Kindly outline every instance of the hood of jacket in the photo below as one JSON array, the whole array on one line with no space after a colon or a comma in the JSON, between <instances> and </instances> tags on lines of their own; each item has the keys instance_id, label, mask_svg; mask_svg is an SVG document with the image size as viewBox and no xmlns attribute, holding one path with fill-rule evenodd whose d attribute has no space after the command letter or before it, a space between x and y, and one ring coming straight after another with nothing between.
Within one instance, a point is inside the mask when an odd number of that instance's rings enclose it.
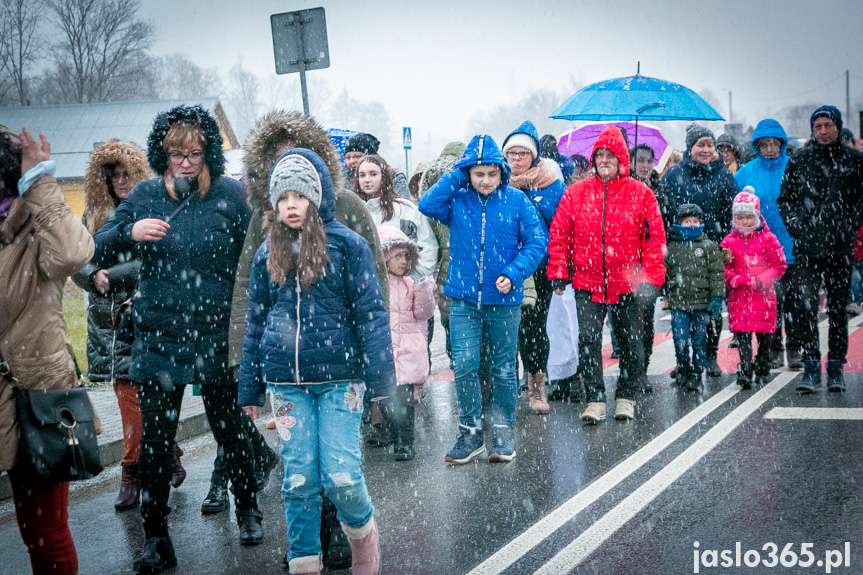
<instances>
[{"instance_id":1,"label":"hood of jacket","mask_svg":"<svg viewBox=\"0 0 863 575\"><path fill-rule=\"evenodd\" d=\"M344 185L342 169L338 152L324 130L314 119L299 113L278 110L269 113L261 118L247 137L245 147L244 166L246 190L248 201L252 208L265 212L271 209L269 201L269 174L276 162L276 151L287 142L293 142L296 147L313 151L327 166L334 190L342 190Z\"/></svg>"},{"instance_id":2,"label":"hood of jacket","mask_svg":"<svg viewBox=\"0 0 863 575\"><path fill-rule=\"evenodd\" d=\"M222 151L223 140L218 125L213 117L201 105L187 106L180 105L173 108L156 116L152 130L148 138L148 146L147 157L152 168L159 176L163 176L168 170L168 158L163 146L163 142L171 126L178 121L196 122L201 128L206 143L205 162L212 179L222 176L224 172L224 159Z\"/></svg>"},{"instance_id":3,"label":"hood of jacket","mask_svg":"<svg viewBox=\"0 0 863 575\"><path fill-rule=\"evenodd\" d=\"M449 142L443 149L439 157L434 160L424 172L421 179L419 195L421 195L435 184L443 174L452 170L463 154L466 148L465 144L461 142Z\"/></svg>"},{"instance_id":4,"label":"hood of jacket","mask_svg":"<svg viewBox=\"0 0 863 575\"><path fill-rule=\"evenodd\" d=\"M414 273L419 259L419 250L417 242L414 241L398 228L391 226L378 226L377 231L379 235L382 250L384 253L384 258L388 260L387 253L388 251L401 248L407 250L408 269L405 275L410 275Z\"/></svg>"},{"instance_id":5,"label":"hood of jacket","mask_svg":"<svg viewBox=\"0 0 863 575\"><path fill-rule=\"evenodd\" d=\"M541 141L538 135L538 132L534 124L530 121L525 121L517 128L510 133L503 141L503 147L505 147L508 140L515 134L524 134L534 140L538 154L534 159L530 166L534 166L538 164L542 157L541 150L542 150Z\"/></svg>"},{"instance_id":6,"label":"hood of jacket","mask_svg":"<svg viewBox=\"0 0 863 575\"><path fill-rule=\"evenodd\" d=\"M461 169L468 173L470 167L478 165L486 165L493 164L501 166L501 188L508 185L511 171L495 141L490 136L482 134L478 134L471 139L464 152L460 160L453 167Z\"/></svg>"},{"instance_id":7,"label":"hood of jacket","mask_svg":"<svg viewBox=\"0 0 863 575\"><path fill-rule=\"evenodd\" d=\"M613 124L604 129L602 133L597 137L592 150L590 160L591 169L595 168L594 160L597 150L603 148L609 149L619 160L619 173L617 177L628 177L630 174L630 166L629 153L623 136L619 128Z\"/></svg>"},{"instance_id":8,"label":"hood of jacket","mask_svg":"<svg viewBox=\"0 0 863 575\"><path fill-rule=\"evenodd\" d=\"M318 210L320 216L325 224L332 222L335 218L335 194L332 180L329 169L322 159L314 151L303 148L294 148L282 154L274 163L266 178L269 182L269 176L278 161L285 157L292 155L299 155L307 159L313 164L319 175L321 180L322 193L321 204Z\"/></svg>"},{"instance_id":9,"label":"hood of jacket","mask_svg":"<svg viewBox=\"0 0 863 575\"><path fill-rule=\"evenodd\" d=\"M85 199L85 210L88 230L93 233L99 230L112 216L116 205L114 196L110 193L108 185L103 169L106 165L121 163L128 171L132 188L140 182L153 176L146 154L143 149L133 143L113 140L98 145L90 155L84 183Z\"/></svg>"},{"instance_id":10,"label":"hood of jacket","mask_svg":"<svg viewBox=\"0 0 863 575\"><path fill-rule=\"evenodd\" d=\"M759 163L768 169L777 169L780 167L784 170L787 159L787 135L780 123L773 119L764 119L758 123L753 133L751 141L753 147L756 153ZM781 142L780 153L776 158L764 158L756 145L756 141L764 137L778 138Z\"/></svg>"}]
</instances>

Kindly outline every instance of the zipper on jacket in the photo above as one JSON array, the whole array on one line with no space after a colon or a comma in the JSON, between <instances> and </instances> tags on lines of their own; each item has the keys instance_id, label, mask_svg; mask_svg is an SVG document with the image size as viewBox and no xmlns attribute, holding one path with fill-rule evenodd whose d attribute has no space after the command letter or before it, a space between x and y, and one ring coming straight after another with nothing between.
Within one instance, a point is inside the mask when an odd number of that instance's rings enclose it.
<instances>
[{"instance_id":1,"label":"zipper on jacket","mask_svg":"<svg viewBox=\"0 0 863 575\"><path fill-rule=\"evenodd\" d=\"M608 186L608 182L604 182L605 186L604 192L603 211L601 234L601 238L603 270L603 283L604 301L608 303L608 284L607 273L606 250L605 229L607 213Z\"/></svg>"},{"instance_id":2,"label":"zipper on jacket","mask_svg":"<svg viewBox=\"0 0 863 575\"><path fill-rule=\"evenodd\" d=\"M744 325L748 327L748 311L751 306L753 299L753 289L749 289L747 294L750 301L745 301L744 312ZM744 240L744 268L747 279L750 274L749 270L748 259L748 241L749 237L745 235Z\"/></svg>"},{"instance_id":3,"label":"zipper on jacket","mask_svg":"<svg viewBox=\"0 0 863 575\"><path fill-rule=\"evenodd\" d=\"M296 279L296 291L297 301L296 308L297 326L295 338L295 375L296 383L300 385L299 360L299 350L300 328L301 321L300 314L300 307L301 287L300 283L299 270L297 270Z\"/></svg>"},{"instance_id":4,"label":"zipper on jacket","mask_svg":"<svg viewBox=\"0 0 863 575\"><path fill-rule=\"evenodd\" d=\"M482 206L481 227L481 239L479 269L479 286L477 307L481 309L482 301L482 291L484 275L484 249L486 230L486 208L488 197L484 199L480 196L480 201Z\"/></svg>"}]
</instances>

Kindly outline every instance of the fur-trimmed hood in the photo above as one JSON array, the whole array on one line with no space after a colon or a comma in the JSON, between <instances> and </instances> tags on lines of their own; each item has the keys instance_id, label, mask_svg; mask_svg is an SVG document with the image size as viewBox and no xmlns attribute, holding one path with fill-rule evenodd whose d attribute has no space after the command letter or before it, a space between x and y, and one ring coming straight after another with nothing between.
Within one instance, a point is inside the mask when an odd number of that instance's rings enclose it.
<instances>
[{"instance_id":1,"label":"fur-trimmed hood","mask_svg":"<svg viewBox=\"0 0 863 575\"><path fill-rule=\"evenodd\" d=\"M272 209L269 200L269 174L277 159L276 154L278 147L288 141L292 141L297 148L304 148L314 151L323 161L329 170L335 194L343 189L343 177L339 154L324 130L314 119L299 113L282 110L275 110L260 118L246 140L244 164L246 191L250 206L263 212Z\"/></svg>"},{"instance_id":2,"label":"fur-trimmed hood","mask_svg":"<svg viewBox=\"0 0 863 575\"><path fill-rule=\"evenodd\" d=\"M224 159L222 149L223 140L218 125L213 117L201 105L187 106L181 105L159 114L155 118L153 128L148 138L148 148L147 157L152 168L161 177L168 171L168 158L163 146L163 142L171 126L178 121L196 122L201 128L206 143L205 160L210 176L214 180L224 174Z\"/></svg>"},{"instance_id":3,"label":"fur-trimmed hood","mask_svg":"<svg viewBox=\"0 0 863 575\"><path fill-rule=\"evenodd\" d=\"M112 140L98 145L90 155L84 184L85 196L85 211L88 229L92 234L99 230L110 218L113 214L115 209L115 197L110 193L104 170L105 165L120 163L128 170L132 187L153 175L144 150L134 143Z\"/></svg>"},{"instance_id":4,"label":"fur-trimmed hood","mask_svg":"<svg viewBox=\"0 0 863 575\"><path fill-rule=\"evenodd\" d=\"M407 250L408 269L405 275L410 275L415 272L419 258L419 251L418 244L412 240L403 232L400 229L393 226L379 226L377 229L381 245L385 260L389 259L389 251L401 248Z\"/></svg>"}]
</instances>

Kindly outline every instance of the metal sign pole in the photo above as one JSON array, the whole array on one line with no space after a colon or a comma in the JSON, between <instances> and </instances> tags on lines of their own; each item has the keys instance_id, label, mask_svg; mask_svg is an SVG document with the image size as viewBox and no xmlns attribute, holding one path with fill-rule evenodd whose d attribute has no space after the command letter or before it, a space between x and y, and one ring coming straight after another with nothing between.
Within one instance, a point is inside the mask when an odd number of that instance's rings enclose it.
<instances>
[{"instance_id":1,"label":"metal sign pole","mask_svg":"<svg viewBox=\"0 0 863 575\"><path fill-rule=\"evenodd\" d=\"M305 18L299 17L292 23L299 25L299 33L296 35L297 37L299 53L301 56L298 60L299 73L300 77L304 114L308 116L310 115L306 77L306 68L304 38L304 33L303 26L305 22Z\"/></svg>"}]
</instances>

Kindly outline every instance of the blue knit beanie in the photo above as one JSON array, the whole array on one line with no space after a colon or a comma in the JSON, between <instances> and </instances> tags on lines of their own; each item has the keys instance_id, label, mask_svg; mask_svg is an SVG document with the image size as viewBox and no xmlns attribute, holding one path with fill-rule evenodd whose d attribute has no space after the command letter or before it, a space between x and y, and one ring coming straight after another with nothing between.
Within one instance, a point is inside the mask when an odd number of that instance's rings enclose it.
<instances>
[{"instance_id":1,"label":"blue knit beanie","mask_svg":"<svg viewBox=\"0 0 863 575\"><path fill-rule=\"evenodd\" d=\"M822 117L826 117L832 120L837 127L838 130L841 130L843 126L841 112L835 106L825 105L814 111L810 119L810 128L811 130L816 119Z\"/></svg>"}]
</instances>

